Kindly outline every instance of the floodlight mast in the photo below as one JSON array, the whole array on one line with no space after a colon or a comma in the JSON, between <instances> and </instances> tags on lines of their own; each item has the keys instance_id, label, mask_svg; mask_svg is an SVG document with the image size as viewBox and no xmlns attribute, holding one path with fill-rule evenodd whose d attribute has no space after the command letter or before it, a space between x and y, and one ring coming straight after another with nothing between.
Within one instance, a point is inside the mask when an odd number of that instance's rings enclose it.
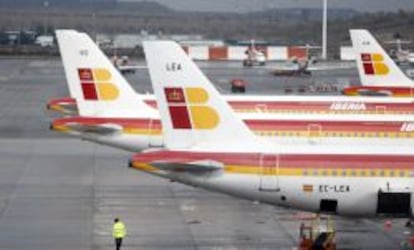
<instances>
[{"instance_id":1,"label":"floodlight mast","mask_svg":"<svg viewBox=\"0 0 414 250\"><path fill-rule=\"evenodd\" d=\"M322 29L322 59L325 60L327 59L327 0L323 0L323 12Z\"/></svg>"}]
</instances>

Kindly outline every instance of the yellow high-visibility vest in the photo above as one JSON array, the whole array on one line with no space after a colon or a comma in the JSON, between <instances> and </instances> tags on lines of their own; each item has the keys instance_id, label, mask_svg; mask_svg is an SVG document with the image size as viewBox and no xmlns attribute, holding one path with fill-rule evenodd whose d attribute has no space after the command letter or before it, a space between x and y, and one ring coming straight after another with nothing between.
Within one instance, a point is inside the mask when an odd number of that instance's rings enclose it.
<instances>
[{"instance_id":1,"label":"yellow high-visibility vest","mask_svg":"<svg viewBox=\"0 0 414 250\"><path fill-rule=\"evenodd\" d=\"M120 222L114 223L113 228L112 234L114 238L124 238L126 235L126 228L124 224L125 223L118 221Z\"/></svg>"}]
</instances>

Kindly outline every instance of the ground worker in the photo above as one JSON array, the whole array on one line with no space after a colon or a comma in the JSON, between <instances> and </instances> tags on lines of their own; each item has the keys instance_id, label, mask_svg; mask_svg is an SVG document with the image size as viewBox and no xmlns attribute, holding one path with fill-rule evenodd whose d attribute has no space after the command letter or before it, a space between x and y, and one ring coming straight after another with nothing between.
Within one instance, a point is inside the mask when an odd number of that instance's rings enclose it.
<instances>
[{"instance_id":1,"label":"ground worker","mask_svg":"<svg viewBox=\"0 0 414 250\"><path fill-rule=\"evenodd\" d=\"M126 228L123 222L118 219L120 218L115 218L114 221L112 234L115 240L116 250L120 250L122 245L122 241L123 239L126 235Z\"/></svg>"}]
</instances>

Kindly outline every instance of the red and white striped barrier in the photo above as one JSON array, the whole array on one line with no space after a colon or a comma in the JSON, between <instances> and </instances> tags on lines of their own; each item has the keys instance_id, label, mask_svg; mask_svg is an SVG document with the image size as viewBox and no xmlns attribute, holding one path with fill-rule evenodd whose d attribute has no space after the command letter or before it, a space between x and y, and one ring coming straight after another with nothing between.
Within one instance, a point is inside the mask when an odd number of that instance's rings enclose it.
<instances>
[{"instance_id":1,"label":"red and white striped barrier","mask_svg":"<svg viewBox=\"0 0 414 250\"><path fill-rule=\"evenodd\" d=\"M246 59L246 51L248 48L248 46L229 46L219 47L197 46L184 46L183 48L188 54L192 59L199 60L242 60ZM301 47L275 46L268 46L266 47L260 47L257 49L263 51L268 61L269 60L287 60L295 58L299 59L302 58L307 58L307 52L305 48Z\"/></svg>"}]
</instances>

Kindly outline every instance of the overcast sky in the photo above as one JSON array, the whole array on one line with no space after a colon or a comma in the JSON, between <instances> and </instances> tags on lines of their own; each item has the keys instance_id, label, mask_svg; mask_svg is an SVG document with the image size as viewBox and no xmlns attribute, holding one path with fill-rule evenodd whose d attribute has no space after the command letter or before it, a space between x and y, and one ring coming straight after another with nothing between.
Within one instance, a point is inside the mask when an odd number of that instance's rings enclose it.
<instances>
[{"instance_id":1,"label":"overcast sky","mask_svg":"<svg viewBox=\"0 0 414 250\"><path fill-rule=\"evenodd\" d=\"M148 1L156 1L174 9L183 10L217 11L230 11L245 12L251 10L260 10L270 8L311 7L317 8L322 5L322 0L145 0ZM414 0L328 0L329 6L336 8L353 8L357 10L368 11L390 10L393 11L400 9L410 10L414 10ZM143 1L141 0L117 0L120 1Z\"/></svg>"}]
</instances>

